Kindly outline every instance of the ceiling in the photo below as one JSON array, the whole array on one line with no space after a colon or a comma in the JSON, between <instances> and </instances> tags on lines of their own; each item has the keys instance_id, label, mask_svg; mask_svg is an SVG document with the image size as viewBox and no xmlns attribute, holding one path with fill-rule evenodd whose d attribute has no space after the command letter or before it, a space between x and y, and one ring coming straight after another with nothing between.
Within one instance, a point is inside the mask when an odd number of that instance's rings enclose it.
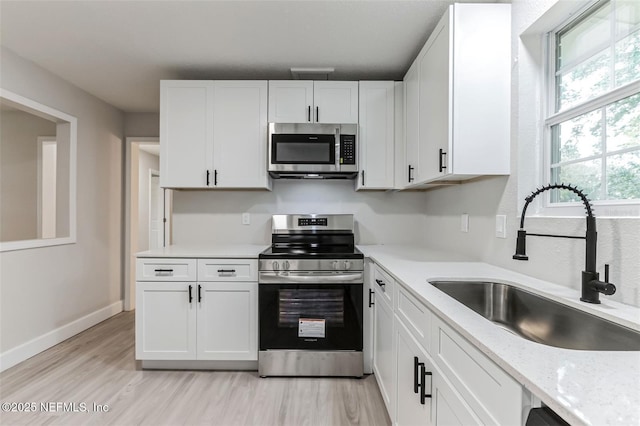
<instances>
[{"instance_id":1,"label":"ceiling","mask_svg":"<svg viewBox=\"0 0 640 426\"><path fill-rule=\"evenodd\" d=\"M339 1L292 0L288 1L92 1L15 1L1 0L0 5L0 38L2 45L125 112L157 112L159 108L159 79L291 79L291 67L335 67L335 72L328 77L333 80L401 79L451 0L381 1L377 0Z\"/></svg>"}]
</instances>

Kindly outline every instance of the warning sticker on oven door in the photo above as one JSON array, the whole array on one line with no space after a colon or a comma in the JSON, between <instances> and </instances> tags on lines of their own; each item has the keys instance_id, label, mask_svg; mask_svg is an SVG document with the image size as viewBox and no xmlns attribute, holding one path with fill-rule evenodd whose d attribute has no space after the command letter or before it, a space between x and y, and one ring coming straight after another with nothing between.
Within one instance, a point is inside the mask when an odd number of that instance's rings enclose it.
<instances>
[{"instance_id":1,"label":"warning sticker on oven door","mask_svg":"<svg viewBox=\"0 0 640 426\"><path fill-rule=\"evenodd\" d=\"M315 319L299 318L298 336L302 337L325 338L325 319Z\"/></svg>"}]
</instances>

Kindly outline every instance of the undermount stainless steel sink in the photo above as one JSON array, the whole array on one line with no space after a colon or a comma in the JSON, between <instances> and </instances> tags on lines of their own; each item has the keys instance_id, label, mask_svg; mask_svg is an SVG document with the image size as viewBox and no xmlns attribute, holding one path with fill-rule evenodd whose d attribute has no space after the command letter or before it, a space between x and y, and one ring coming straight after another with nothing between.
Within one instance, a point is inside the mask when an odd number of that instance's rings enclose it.
<instances>
[{"instance_id":1,"label":"undermount stainless steel sink","mask_svg":"<svg viewBox=\"0 0 640 426\"><path fill-rule=\"evenodd\" d=\"M555 347L580 350L611 351L640 351L640 333L631 329L513 286L501 283L474 281L432 281L431 284L498 326L531 341Z\"/></svg>"}]
</instances>

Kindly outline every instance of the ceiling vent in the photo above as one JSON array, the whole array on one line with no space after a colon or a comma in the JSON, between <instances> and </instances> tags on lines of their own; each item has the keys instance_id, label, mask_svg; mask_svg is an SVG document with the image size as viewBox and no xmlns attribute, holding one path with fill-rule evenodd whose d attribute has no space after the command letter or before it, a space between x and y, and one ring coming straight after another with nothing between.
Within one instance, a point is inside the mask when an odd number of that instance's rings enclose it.
<instances>
[{"instance_id":1,"label":"ceiling vent","mask_svg":"<svg viewBox=\"0 0 640 426\"><path fill-rule=\"evenodd\" d=\"M329 80L329 75L336 70L332 67L327 67L323 68L290 68L291 73L294 80Z\"/></svg>"}]
</instances>

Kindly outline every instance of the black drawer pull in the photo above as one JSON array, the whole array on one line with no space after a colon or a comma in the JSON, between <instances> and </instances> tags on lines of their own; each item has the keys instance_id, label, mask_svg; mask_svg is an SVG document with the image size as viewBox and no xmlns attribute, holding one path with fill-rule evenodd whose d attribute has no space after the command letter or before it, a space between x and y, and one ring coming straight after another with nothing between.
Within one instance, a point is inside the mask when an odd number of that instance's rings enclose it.
<instances>
[{"instance_id":1,"label":"black drawer pull","mask_svg":"<svg viewBox=\"0 0 640 426\"><path fill-rule=\"evenodd\" d=\"M439 172L442 172L447 168L445 164L444 166L444 162L443 157L446 156L446 151L445 153L443 149L439 149Z\"/></svg>"},{"instance_id":2,"label":"black drawer pull","mask_svg":"<svg viewBox=\"0 0 640 426\"><path fill-rule=\"evenodd\" d=\"M219 273L234 273L237 271L234 269L220 269L216 271Z\"/></svg>"},{"instance_id":3,"label":"black drawer pull","mask_svg":"<svg viewBox=\"0 0 640 426\"><path fill-rule=\"evenodd\" d=\"M419 361L418 357L414 357L414 393L418 394L420 386L420 384L418 380L419 367L424 364L419 362Z\"/></svg>"},{"instance_id":4,"label":"black drawer pull","mask_svg":"<svg viewBox=\"0 0 640 426\"><path fill-rule=\"evenodd\" d=\"M374 304L375 306L375 302L373 302L372 297L372 296L374 293L374 291L370 289L369 290L369 307L373 306Z\"/></svg>"},{"instance_id":5,"label":"black drawer pull","mask_svg":"<svg viewBox=\"0 0 640 426\"><path fill-rule=\"evenodd\" d=\"M155 269L154 271L158 273L172 273L173 271L173 269Z\"/></svg>"},{"instance_id":6,"label":"black drawer pull","mask_svg":"<svg viewBox=\"0 0 640 426\"><path fill-rule=\"evenodd\" d=\"M375 281L380 287L384 288L386 284L381 280L379 279L375 279Z\"/></svg>"},{"instance_id":7,"label":"black drawer pull","mask_svg":"<svg viewBox=\"0 0 640 426\"><path fill-rule=\"evenodd\" d=\"M188 288L189 303L191 304L193 300L192 289L192 285L189 285Z\"/></svg>"},{"instance_id":8,"label":"black drawer pull","mask_svg":"<svg viewBox=\"0 0 640 426\"><path fill-rule=\"evenodd\" d=\"M432 372L427 372L424 363L420 363L421 376L422 376L421 380L421 384L420 401L422 405L425 405L425 402L426 398L430 398L432 397L431 390L431 385L430 388L430 392L428 395L426 392L426 377L429 376L432 383Z\"/></svg>"},{"instance_id":9,"label":"black drawer pull","mask_svg":"<svg viewBox=\"0 0 640 426\"><path fill-rule=\"evenodd\" d=\"M415 168L409 165L408 168L408 181L409 183L413 181L414 179L413 175L412 177L412 172L414 169Z\"/></svg>"},{"instance_id":10,"label":"black drawer pull","mask_svg":"<svg viewBox=\"0 0 640 426\"><path fill-rule=\"evenodd\" d=\"M202 299L201 289L202 289L201 285L198 285L198 303L201 303Z\"/></svg>"}]
</instances>

